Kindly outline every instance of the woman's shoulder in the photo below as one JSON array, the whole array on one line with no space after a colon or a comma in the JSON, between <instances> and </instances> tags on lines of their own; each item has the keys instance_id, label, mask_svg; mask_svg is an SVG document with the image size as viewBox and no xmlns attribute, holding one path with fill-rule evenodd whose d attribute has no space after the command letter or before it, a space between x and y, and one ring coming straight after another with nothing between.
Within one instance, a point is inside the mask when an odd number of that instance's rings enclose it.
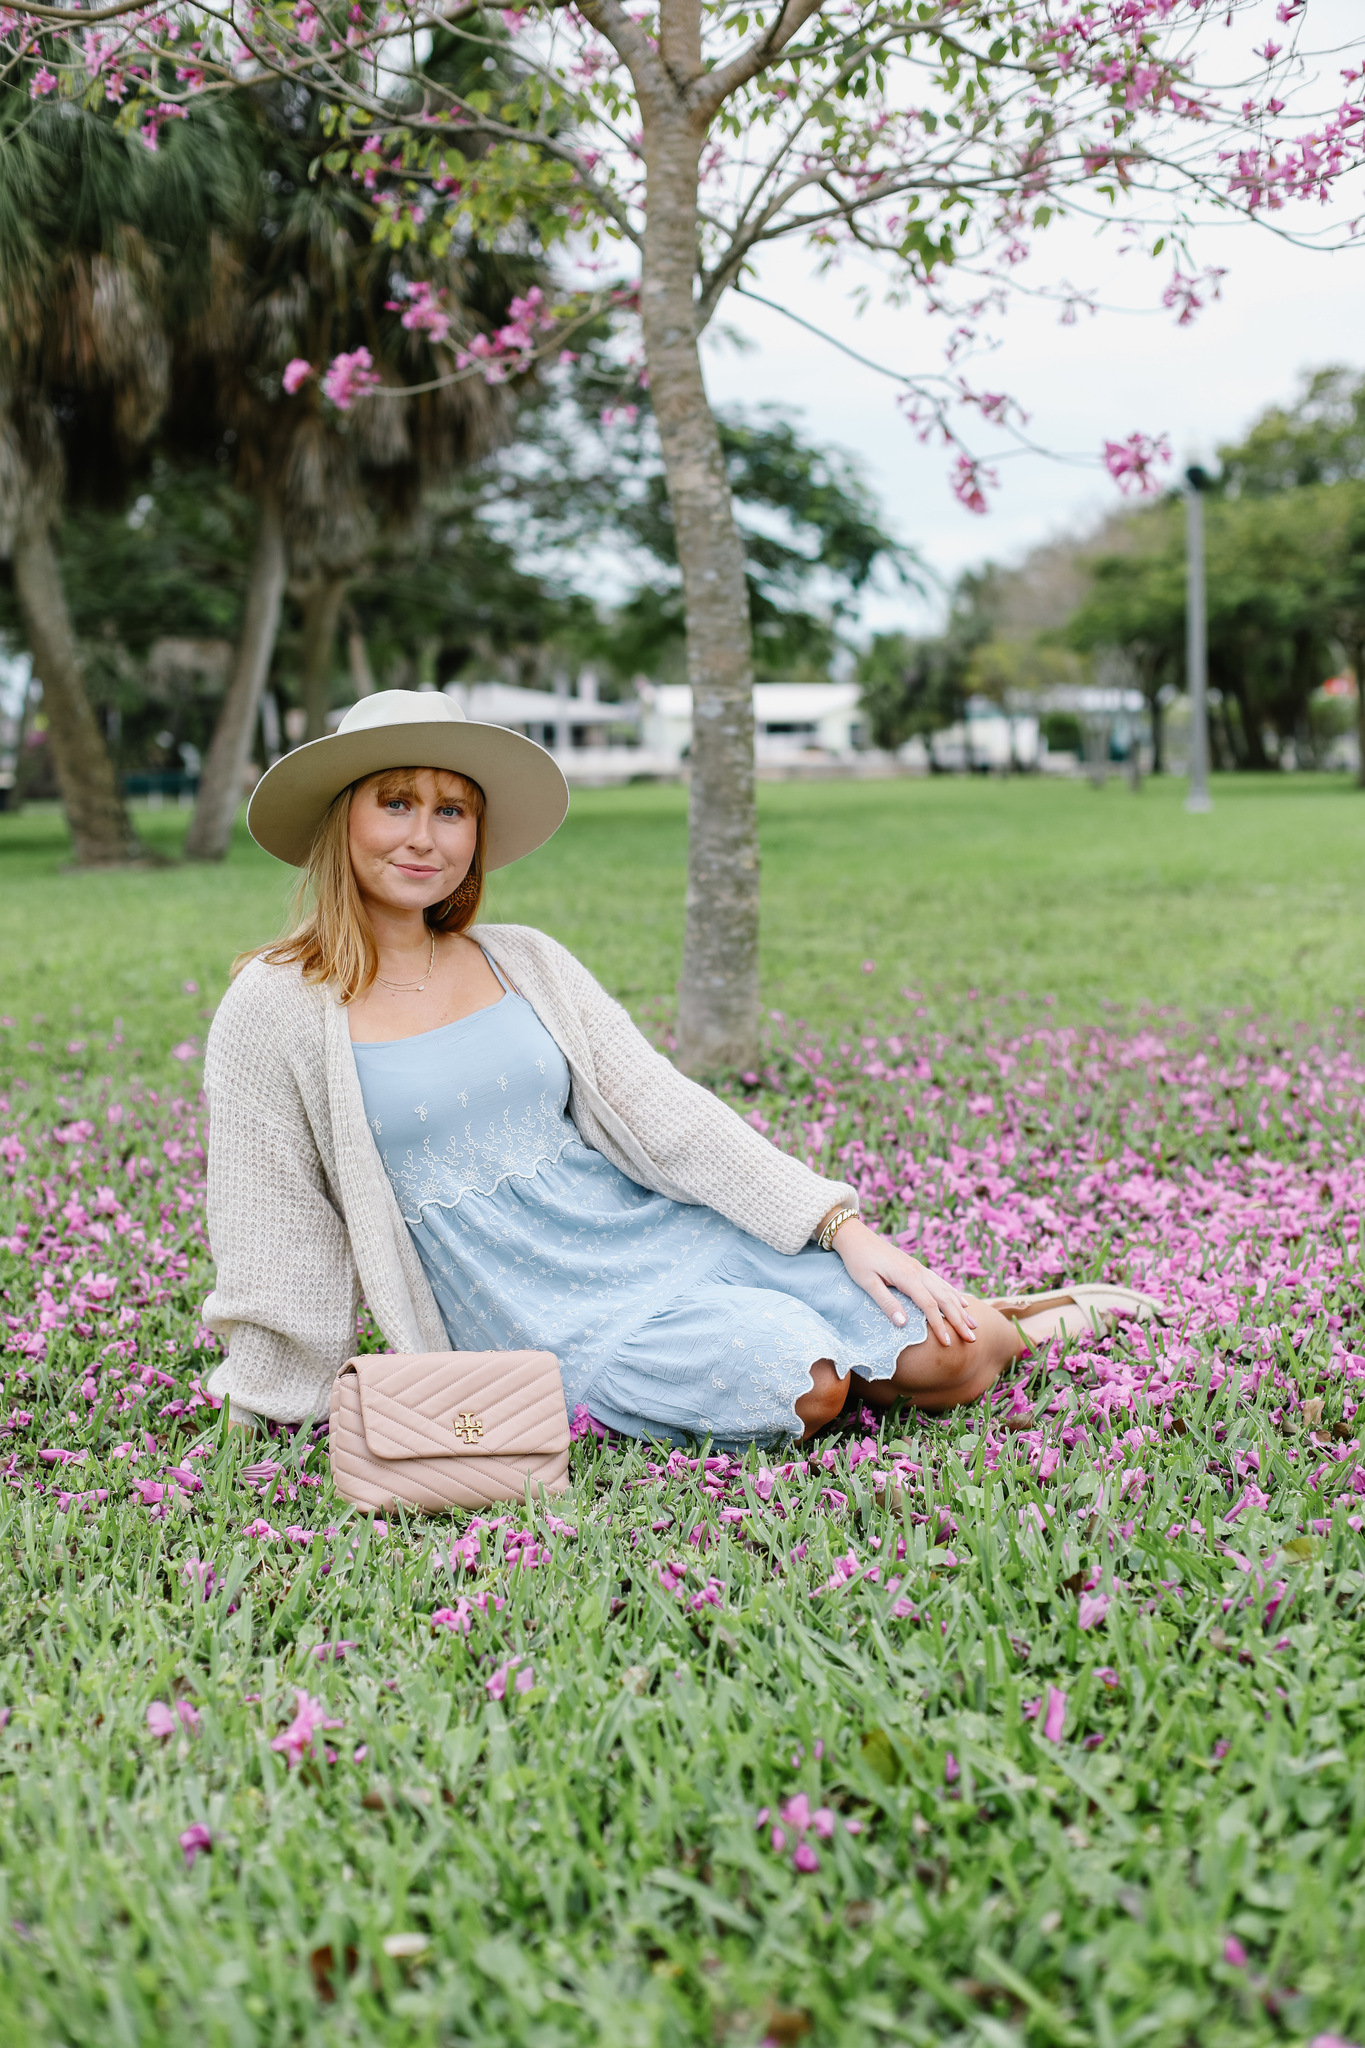
<instances>
[{"instance_id":1,"label":"woman's shoulder","mask_svg":"<svg viewBox=\"0 0 1365 2048\"><path fill-rule=\"evenodd\" d=\"M273 962L258 954L235 975L218 1007L207 1039L206 1077L245 1058L257 1065L287 1064L313 1033L321 1034L326 993L319 985L306 983L297 963Z\"/></svg>"},{"instance_id":2,"label":"woman's shoulder","mask_svg":"<svg viewBox=\"0 0 1365 2048\"><path fill-rule=\"evenodd\" d=\"M468 931L467 936L486 948L494 957L531 963L544 969L562 970L570 968L586 973L574 955L559 941L536 928L513 924L479 924Z\"/></svg>"}]
</instances>

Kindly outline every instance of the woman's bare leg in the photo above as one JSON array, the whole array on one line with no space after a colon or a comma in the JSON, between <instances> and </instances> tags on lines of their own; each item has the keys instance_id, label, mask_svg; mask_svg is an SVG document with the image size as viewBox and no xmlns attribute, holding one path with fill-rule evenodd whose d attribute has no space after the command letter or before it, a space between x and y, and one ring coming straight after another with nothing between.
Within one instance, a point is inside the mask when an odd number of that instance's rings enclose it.
<instances>
[{"instance_id":1,"label":"woman's bare leg","mask_svg":"<svg viewBox=\"0 0 1365 2048\"><path fill-rule=\"evenodd\" d=\"M969 1343L954 1332L946 1345L931 1335L919 1344L906 1347L899 1355L893 1378L869 1382L853 1376L852 1389L859 1399L874 1409L887 1409L903 1401L928 1412L938 1412L975 1400L990 1389L1006 1366L1030 1349L1015 1323L984 1303L967 1297L968 1307L977 1324L977 1338Z\"/></svg>"},{"instance_id":2,"label":"woman's bare leg","mask_svg":"<svg viewBox=\"0 0 1365 2048\"><path fill-rule=\"evenodd\" d=\"M832 1359L819 1359L811 1367L812 1387L795 1401L795 1409L804 1426L801 1442L806 1442L841 1413L847 1398L852 1375L838 1375Z\"/></svg>"}]
</instances>

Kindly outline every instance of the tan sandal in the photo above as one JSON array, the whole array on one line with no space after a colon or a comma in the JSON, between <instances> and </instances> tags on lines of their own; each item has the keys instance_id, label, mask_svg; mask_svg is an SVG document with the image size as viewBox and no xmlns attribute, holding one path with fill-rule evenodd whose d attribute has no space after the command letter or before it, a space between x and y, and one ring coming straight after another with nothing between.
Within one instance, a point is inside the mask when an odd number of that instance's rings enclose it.
<instances>
[{"instance_id":1,"label":"tan sandal","mask_svg":"<svg viewBox=\"0 0 1365 2048\"><path fill-rule=\"evenodd\" d=\"M1058 1338L1074 1337L1083 1333L1109 1334L1124 1320L1141 1323L1168 1322L1171 1313L1155 1299L1128 1288L1092 1283L1083 1283L1049 1292L992 1299L987 1305L1016 1322L1032 1348Z\"/></svg>"}]
</instances>

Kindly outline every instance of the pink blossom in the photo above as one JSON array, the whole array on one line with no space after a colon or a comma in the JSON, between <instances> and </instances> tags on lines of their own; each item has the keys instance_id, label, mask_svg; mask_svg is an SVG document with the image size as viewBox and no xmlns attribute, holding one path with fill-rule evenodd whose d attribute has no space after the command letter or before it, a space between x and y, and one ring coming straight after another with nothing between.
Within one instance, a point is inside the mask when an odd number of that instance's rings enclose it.
<instances>
[{"instance_id":1,"label":"pink blossom","mask_svg":"<svg viewBox=\"0 0 1365 2048\"><path fill-rule=\"evenodd\" d=\"M953 1752L949 1751L945 1754L944 1774L946 1783L952 1784L956 1782L960 1776L960 1766Z\"/></svg>"},{"instance_id":2,"label":"pink blossom","mask_svg":"<svg viewBox=\"0 0 1365 2048\"><path fill-rule=\"evenodd\" d=\"M380 384L381 379L373 367L373 360L369 350L362 346L351 352L338 354L332 361L322 379L322 388L325 396L340 410L349 410L356 400Z\"/></svg>"},{"instance_id":3,"label":"pink blossom","mask_svg":"<svg viewBox=\"0 0 1365 2048\"><path fill-rule=\"evenodd\" d=\"M1084 1631L1102 1622L1107 1614L1109 1597L1103 1593L1091 1594L1083 1592L1079 1597L1078 1617L1079 1627Z\"/></svg>"},{"instance_id":4,"label":"pink blossom","mask_svg":"<svg viewBox=\"0 0 1365 2048\"><path fill-rule=\"evenodd\" d=\"M519 1658L500 1665L486 1682L486 1690L491 1700L502 1701L505 1697L509 1679L523 1661ZM528 1665L518 1673L515 1679L515 1690L520 1693L528 1691L534 1683L533 1666Z\"/></svg>"},{"instance_id":5,"label":"pink blossom","mask_svg":"<svg viewBox=\"0 0 1365 2048\"><path fill-rule=\"evenodd\" d=\"M187 1870L193 1868L197 1856L201 1853L209 1853L212 1849L212 1837L209 1828L203 1823L195 1823L179 1834L178 1844L184 1856Z\"/></svg>"},{"instance_id":6,"label":"pink blossom","mask_svg":"<svg viewBox=\"0 0 1365 2048\"><path fill-rule=\"evenodd\" d=\"M160 1700L151 1703L146 1710L146 1722L149 1730L153 1736L161 1740L169 1739L176 1731L177 1723L171 1708Z\"/></svg>"},{"instance_id":7,"label":"pink blossom","mask_svg":"<svg viewBox=\"0 0 1365 2048\"><path fill-rule=\"evenodd\" d=\"M306 1689L295 1687L296 1711L294 1719L286 1730L274 1738L271 1744L272 1750L286 1754L289 1767L301 1764L304 1758L313 1754L313 1739L320 1730L341 1727L344 1723L339 1719L327 1717L326 1704L320 1699L310 1696Z\"/></svg>"},{"instance_id":8,"label":"pink blossom","mask_svg":"<svg viewBox=\"0 0 1365 2048\"><path fill-rule=\"evenodd\" d=\"M480 1555L480 1535L471 1527L453 1544L448 1553L448 1562L452 1570L461 1566L467 1571L473 1570Z\"/></svg>"},{"instance_id":9,"label":"pink blossom","mask_svg":"<svg viewBox=\"0 0 1365 2048\"><path fill-rule=\"evenodd\" d=\"M1106 441L1104 445L1104 463L1109 473L1126 494L1135 490L1141 495L1150 495L1158 488L1152 472L1157 464L1169 464L1171 457L1169 445L1165 435L1153 437L1134 432L1124 441Z\"/></svg>"},{"instance_id":10,"label":"pink blossom","mask_svg":"<svg viewBox=\"0 0 1365 2048\"><path fill-rule=\"evenodd\" d=\"M1121 1682L1119 1674L1115 1668L1110 1666L1096 1667L1094 1674L1107 1689L1117 1689Z\"/></svg>"},{"instance_id":11,"label":"pink blossom","mask_svg":"<svg viewBox=\"0 0 1365 2048\"><path fill-rule=\"evenodd\" d=\"M793 1855L793 1864L798 1871L809 1873L819 1869L819 1858L815 1850L805 1841L798 1845Z\"/></svg>"},{"instance_id":12,"label":"pink blossom","mask_svg":"<svg viewBox=\"0 0 1365 2048\"><path fill-rule=\"evenodd\" d=\"M295 357L287 364L282 377L283 392L291 396L295 394L306 380L313 375L313 367L307 358Z\"/></svg>"},{"instance_id":13,"label":"pink blossom","mask_svg":"<svg viewBox=\"0 0 1365 2048\"><path fill-rule=\"evenodd\" d=\"M1245 1968L1247 1961L1247 1952L1241 1941L1230 1933L1225 1939L1223 1946L1223 1961L1234 1968Z\"/></svg>"},{"instance_id":14,"label":"pink blossom","mask_svg":"<svg viewBox=\"0 0 1365 2048\"><path fill-rule=\"evenodd\" d=\"M401 310L406 299L406 309L401 311L401 324L406 330L424 333L432 343L446 342L452 327L452 316L443 309L442 303L447 295L444 288L438 289L424 281L408 281L401 286L402 298L387 302L388 310Z\"/></svg>"},{"instance_id":15,"label":"pink blossom","mask_svg":"<svg viewBox=\"0 0 1365 2048\"><path fill-rule=\"evenodd\" d=\"M190 1702L182 1700L176 1702L173 1709L160 1700L151 1703L146 1710L146 1723L152 1735L163 1741L172 1736L180 1726L193 1735L199 1732L201 1716Z\"/></svg>"},{"instance_id":16,"label":"pink blossom","mask_svg":"<svg viewBox=\"0 0 1365 2048\"><path fill-rule=\"evenodd\" d=\"M989 508L984 491L999 487L999 475L976 459L959 453L950 478L950 487L954 496L967 510L983 516Z\"/></svg>"},{"instance_id":17,"label":"pink blossom","mask_svg":"<svg viewBox=\"0 0 1365 2048\"><path fill-rule=\"evenodd\" d=\"M1061 1741L1067 1706L1067 1693L1055 1687L1049 1687L1046 1710L1042 1730L1043 1738L1055 1744Z\"/></svg>"},{"instance_id":18,"label":"pink blossom","mask_svg":"<svg viewBox=\"0 0 1365 2048\"><path fill-rule=\"evenodd\" d=\"M49 95L58 88L59 78L43 65L34 75L30 83L30 97L36 99Z\"/></svg>"}]
</instances>

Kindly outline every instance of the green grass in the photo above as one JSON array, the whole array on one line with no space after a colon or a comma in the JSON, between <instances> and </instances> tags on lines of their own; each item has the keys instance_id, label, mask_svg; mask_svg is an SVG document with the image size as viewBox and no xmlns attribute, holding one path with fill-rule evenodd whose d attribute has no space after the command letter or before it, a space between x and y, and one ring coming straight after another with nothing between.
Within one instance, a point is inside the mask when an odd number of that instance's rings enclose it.
<instances>
[{"instance_id":1,"label":"green grass","mask_svg":"<svg viewBox=\"0 0 1365 2048\"><path fill-rule=\"evenodd\" d=\"M35 812L0 825L0 1186L0 1337L107 1270L118 1288L52 1337L45 1360L0 1356L0 2042L69 2048L465 2048L754 2048L763 2041L849 2048L1303 2048L1320 2033L1365 2041L1365 1556L1352 1356L1365 1353L1365 1231L1357 1007L1365 1002L1365 797L1311 778L1219 783L1212 818L1186 819L1180 790L941 782L763 788L765 999L827 1035L880 1013L907 1042L827 1056L815 1079L780 1054L752 1101L790 1141L895 1163L888 1219L920 1209L966 1271L1003 1279L1024 1243L1084 1274L1170 1253L1203 1302L1226 1289L1236 1313L1197 1324L1166 1428L1140 1391L1141 1346L1041 1362L1018 1381L1054 1464L1045 1482L1022 1434L983 1431L976 1416L888 1423L875 1459L769 1485L754 1457L719 1502L699 1471L650 1469L646 1450L576 1446L562 1534L536 1569L512 1570L487 1532L477 1578L507 1602L458 1635L430 1620L462 1587L435 1551L453 1524L395 1521L385 1534L342 1509L306 1441L268 1446L280 1470L248 1489L243 1446L204 1408L164 1414L206 1366L195 1315L208 1280L191 1059L233 952L278 928L281 872L240 837L226 865L87 877L63 872L60 821ZM554 846L497 881L490 912L555 931L649 1022L665 1020L680 963L684 795L646 788L581 796ZM1100 1033L991 1064L986 1042L1022 1022L1107 1020L1154 1005L1204 1022L1140 1058ZM327 1702L335 1754L292 1769L273 1746L301 1686ZM835 1822L807 1875L769 1843L777 1808L801 1790ZM174 1459L202 1485L157 1521L129 1487ZM156 1739L149 1703L192 1702L198 1731ZM1066 1691L1064 1740L1046 1741L1028 1706ZM883 1576L821 1591L850 1551ZM513 1658L533 1683L493 1700L486 1681ZM1081 1630L1081 1577L1110 1598L1103 1620ZM185 820L162 811L141 822L172 853ZM1117 1374L1132 1398L1074 1429ZM202 1822L213 1846L187 1870L177 1838ZM868 1479L899 1456L908 1468L899 1495ZM133 1355L117 1380L105 1350L122 1333ZM681 1600L659 1578L669 1561L689 1567ZM257 1514L298 1541L248 1536ZM1302 1403L1323 1402L1316 1449ZM203 1599L188 1560L218 1574Z\"/></svg>"},{"instance_id":2,"label":"green grass","mask_svg":"<svg viewBox=\"0 0 1365 2048\"><path fill-rule=\"evenodd\" d=\"M923 991L931 1014L951 1016L966 994L1054 996L1056 1015L1086 1020L1141 1005L1175 1006L1191 1016L1240 1006L1290 1019L1317 1018L1365 1001L1365 797L1343 779L1287 776L1217 780L1212 816L1186 817L1182 782L1149 782L1137 798L1119 785L941 780L760 786L763 874L762 988L766 1004L825 1028L903 1012L902 987ZM201 1034L234 953L274 935L285 915L290 877L240 831L225 865L91 876L62 871L66 833L55 810L0 817L0 1002L25 1031L36 1012L39 1039L106 1038L116 1017L148 1067L162 1070L170 1045ZM681 963L686 791L648 786L575 795L567 825L541 853L491 879L488 916L539 925L562 939L645 1020L671 1012ZM159 851L176 853L187 814L164 810L140 814L139 825Z\"/></svg>"}]
</instances>

